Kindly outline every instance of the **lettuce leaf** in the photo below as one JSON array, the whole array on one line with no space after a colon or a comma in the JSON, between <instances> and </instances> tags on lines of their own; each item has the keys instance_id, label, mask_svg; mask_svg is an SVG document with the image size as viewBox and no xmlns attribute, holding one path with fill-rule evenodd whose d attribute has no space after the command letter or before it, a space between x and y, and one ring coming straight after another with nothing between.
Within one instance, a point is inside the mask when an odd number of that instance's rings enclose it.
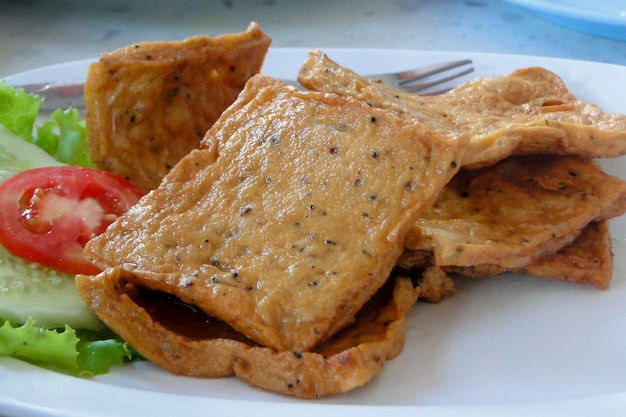
<instances>
[{"instance_id":1,"label":"lettuce leaf","mask_svg":"<svg viewBox=\"0 0 626 417\"><path fill-rule=\"evenodd\" d=\"M11 356L35 362L45 363L50 366L74 371L78 368L77 361L78 352L76 348L78 340L75 335L75 331L66 328L63 332L35 327L34 321L30 320L20 327L14 327L6 320L0 329L0 355Z\"/></svg>"},{"instance_id":2,"label":"lettuce leaf","mask_svg":"<svg viewBox=\"0 0 626 417\"><path fill-rule=\"evenodd\" d=\"M76 108L65 109L57 109L50 115L50 119L46 120L40 125L36 127L36 135L33 136L31 142L44 150L58 161L70 165L74 165L90 167L96 167L90 158L88 151L85 122L79 119L79 112Z\"/></svg>"},{"instance_id":3,"label":"lettuce leaf","mask_svg":"<svg viewBox=\"0 0 626 417\"><path fill-rule=\"evenodd\" d=\"M146 359L132 348L127 343L111 332L110 337L104 337L100 332L79 331L76 332L79 336L79 342L77 346L79 354L77 359L79 374L81 376L90 376L108 373L112 366L119 365L128 362L141 361Z\"/></svg>"},{"instance_id":4,"label":"lettuce leaf","mask_svg":"<svg viewBox=\"0 0 626 417\"><path fill-rule=\"evenodd\" d=\"M62 371L79 376L87 377L107 373L111 367L130 361L141 360L141 356L129 347L127 343L111 333L111 337L102 339L102 334L95 332L76 331L68 326L61 330L53 329L46 329L36 326L34 320L30 319L20 327L15 327L6 320L0 328L0 355L12 356L46 368Z\"/></svg>"},{"instance_id":5,"label":"lettuce leaf","mask_svg":"<svg viewBox=\"0 0 626 417\"><path fill-rule=\"evenodd\" d=\"M27 93L22 89L9 86L4 81L0 80L0 124L6 127L9 131L34 144L45 151L59 162L66 164L90 167L95 167L88 152L86 129L84 120L80 120L80 115L77 109L73 108L56 110L45 120L37 125L37 119L41 98Z\"/></svg>"},{"instance_id":6,"label":"lettuce leaf","mask_svg":"<svg viewBox=\"0 0 626 417\"><path fill-rule=\"evenodd\" d=\"M31 141L33 128L38 112L41 101L39 97L28 94L22 89L18 89L7 85L4 81L0 80L0 123L13 133L28 141Z\"/></svg>"}]
</instances>

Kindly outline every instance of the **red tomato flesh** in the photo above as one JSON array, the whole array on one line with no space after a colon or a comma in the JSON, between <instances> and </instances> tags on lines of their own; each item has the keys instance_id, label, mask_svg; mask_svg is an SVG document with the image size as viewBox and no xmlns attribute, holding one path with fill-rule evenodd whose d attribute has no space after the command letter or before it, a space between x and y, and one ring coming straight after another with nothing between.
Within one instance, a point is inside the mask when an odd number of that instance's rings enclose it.
<instances>
[{"instance_id":1,"label":"red tomato flesh","mask_svg":"<svg viewBox=\"0 0 626 417\"><path fill-rule=\"evenodd\" d=\"M15 255L32 262L36 262L57 270L73 274L96 274L101 271L83 256L83 247L88 240L101 233L118 217L125 212L140 199L143 194L138 188L129 182L113 174L101 170L71 166L56 166L26 170L12 176L0 184L0 244Z\"/></svg>"}]
</instances>

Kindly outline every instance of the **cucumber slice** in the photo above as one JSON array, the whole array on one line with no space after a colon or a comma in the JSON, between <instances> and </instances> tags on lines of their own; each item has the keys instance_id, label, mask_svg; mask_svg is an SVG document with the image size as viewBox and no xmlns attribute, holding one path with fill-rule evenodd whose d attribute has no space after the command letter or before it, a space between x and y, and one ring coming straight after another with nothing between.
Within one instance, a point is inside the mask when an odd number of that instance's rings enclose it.
<instances>
[{"instance_id":1,"label":"cucumber slice","mask_svg":"<svg viewBox=\"0 0 626 417\"><path fill-rule=\"evenodd\" d=\"M99 321L91 309L86 306L76 291L74 284L74 276L62 273L22 259L12 254L0 245L0 318L19 324L24 324L30 315L38 326L49 328L64 327L66 324L76 329L82 328L96 330L104 329L104 325ZM0 126L0 182L19 171L38 167L62 165L38 147L27 142Z\"/></svg>"},{"instance_id":2,"label":"cucumber slice","mask_svg":"<svg viewBox=\"0 0 626 417\"><path fill-rule=\"evenodd\" d=\"M0 182L4 181L8 177L18 172L29 169L40 167L63 165L57 161L44 151L38 147L9 132L4 126L0 125Z\"/></svg>"},{"instance_id":3,"label":"cucumber slice","mask_svg":"<svg viewBox=\"0 0 626 417\"><path fill-rule=\"evenodd\" d=\"M75 329L82 329L103 330L104 326L89 307L82 301L74 286L74 276L53 270L40 265L26 261L9 253L4 247L0 246L0 317L13 323L24 324L30 315L38 326L49 328L63 328L66 324Z\"/></svg>"}]
</instances>

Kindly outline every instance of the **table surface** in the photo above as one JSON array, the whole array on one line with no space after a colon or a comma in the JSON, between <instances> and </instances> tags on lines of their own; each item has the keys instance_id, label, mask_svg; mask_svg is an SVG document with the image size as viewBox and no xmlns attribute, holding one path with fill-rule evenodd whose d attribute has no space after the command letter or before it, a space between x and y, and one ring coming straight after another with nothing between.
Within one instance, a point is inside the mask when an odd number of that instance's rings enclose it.
<instances>
[{"instance_id":1,"label":"table surface","mask_svg":"<svg viewBox=\"0 0 626 417\"><path fill-rule=\"evenodd\" d=\"M626 65L626 42L585 34L544 21L526 10L512 4L495 0L395 0L391 1L363 0L356 1L320 0L311 1L295 0L82 0L0 0L0 78L18 72L51 64L96 57L101 53L142 41L179 40L198 34L215 35L243 31L252 19L272 38L274 47L307 47L384 48L453 51L480 52L507 53L568 58Z\"/></svg>"}]
</instances>

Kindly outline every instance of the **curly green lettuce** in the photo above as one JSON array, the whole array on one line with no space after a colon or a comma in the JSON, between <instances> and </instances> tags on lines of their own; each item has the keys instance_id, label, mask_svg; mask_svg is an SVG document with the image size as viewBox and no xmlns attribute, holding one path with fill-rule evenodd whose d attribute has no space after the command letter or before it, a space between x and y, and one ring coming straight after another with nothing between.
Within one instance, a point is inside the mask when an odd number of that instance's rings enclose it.
<instances>
[{"instance_id":1,"label":"curly green lettuce","mask_svg":"<svg viewBox=\"0 0 626 417\"><path fill-rule=\"evenodd\" d=\"M5 82L0 80L0 124L4 126L11 132L25 140L30 141L32 137L33 128L38 112L41 101L37 96L26 94L23 89L19 89L8 86Z\"/></svg>"},{"instance_id":2,"label":"curly green lettuce","mask_svg":"<svg viewBox=\"0 0 626 417\"><path fill-rule=\"evenodd\" d=\"M68 326L63 329L47 329L36 326L34 320L30 319L21 326L15 326L5 320L0 329L0 355L11 356L48 368L86 377L107 373L112 366L118 365L138 358L137 354L125 343L114 337L101 339L102 334L97 332L76 330Z\"/></svg>"},{"instance_id":3,"label":"curly green lettuce","mask_svg":"<svg viewBox=\"0 0 626 417\"><path fill-rule=\"evenodd\" d=\"M41 100L39 97L27 93L22 89L12 87L7 85L4 81L0 81L0 124L6 127L9 131L34 144L45 151L59 162L66 164L90 167L96 167L89 157L85 122L80 117L78 110L74 108L54 110L49 117L36 126L36 121Z\"/></svg>"},{"instance_id":4,"label":"curly green lettuce","mask_svg":"<svg viewBox=\"0 0 626 417\"><path fill-rule=\"evenodd\" d=\"M84 120L79 120L79 113L77 109L72 108L64 110L62 109L57 109L50 115L50 119L45 121L40 125L36 126L36 134L32 137L31 142L41 148L58 161L70 165L75 165L89 167L96 167L89 156L86 138L86 129Z\"/></svg>"}]
</instances>

